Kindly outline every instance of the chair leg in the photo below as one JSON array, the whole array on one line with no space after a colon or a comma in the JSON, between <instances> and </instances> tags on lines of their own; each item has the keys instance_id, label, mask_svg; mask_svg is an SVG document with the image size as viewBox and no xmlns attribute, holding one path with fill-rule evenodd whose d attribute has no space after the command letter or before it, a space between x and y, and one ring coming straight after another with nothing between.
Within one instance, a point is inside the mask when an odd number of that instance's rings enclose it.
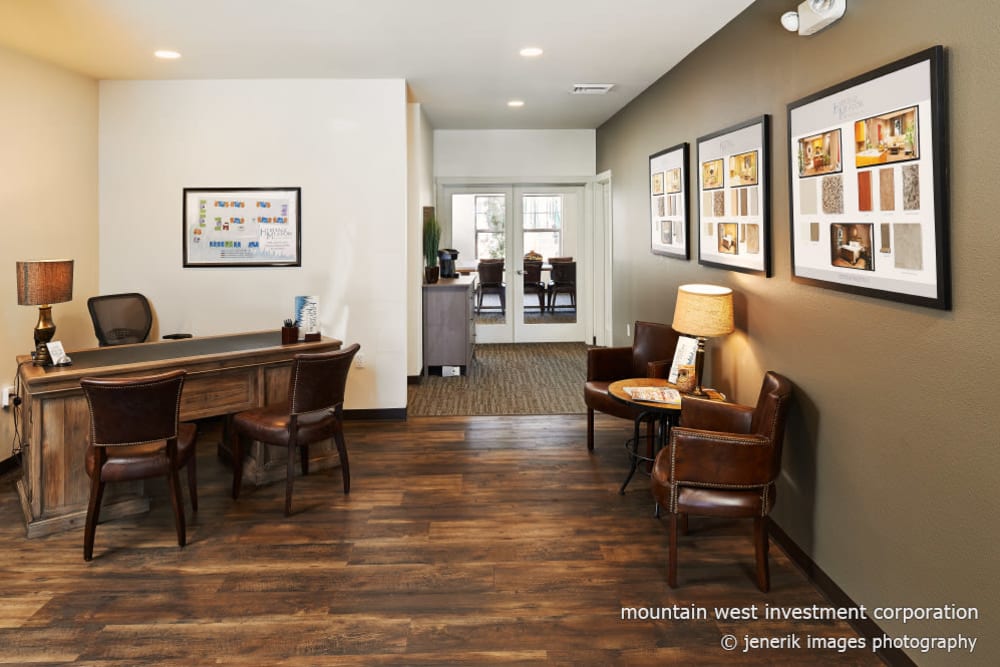
<instances>
[{"instance_id":1,"label":"chair leg","mask_svg":"<svg viewBox=\"0 0 1000 667\"><path fill-rule=\"evenodd\" d=\"M168 475L168 485L170 489L171 503L173 507L178 544L181 548L186 545L186 531L185 516L181 488L177 469L173 467Z\"/></svg>"},{"instance_id":2,"label":"chair leg","mask_svg":"<svg viewBox=\"0 0 1000 667\"><path fill-rule=\"evenodd\" d=\"M668 570L668 585L672 588L677 588L677 542L678 518L676 513L670 513L669 530Z\"/></svg>"},{"instance_id":3,"label":"chair leg","mask_svg":"<svg viewBox=\"0 0 1000 667\"><path fill-rule=\"evenodd\" d=\"M303 476L307 476L309 471L309 450L308 445L304 445L300 447L300 458L302 474Z\"/></svg>"},{"instance_id":4,"label":"chair leg","mask_svg":"<svg viewBox=\"0 0 1000 667\"><path fill-rule=\"evenodd\" d=\"M588 408L587 413L587 449L592 452L594 449L594 420L595 418L593 409Z\"/></svg>"},{"instance_id":5,"label":"chair leg","mask_svg":"<svg viewBox=\"0 0 1000 667\"><path fill-rule=\"evenodd\" d=\"M340 460L343 480L344 493L349 495L350 489L350 473L349 460L343 433L342 426L339 422L334 432L334 439L338 452Z\"/></svg>"},{"instance_id":6,"label":"chair leg","mask_svg":"<svg viewBox=\"0 0 1000 667\"><path fill-rule=\"evenodd\" d=\"M754 517L754 537L756 560L756 572L758 588L765 593L769 591L769 575L768 552L769 548L768 535L768 517Z\"/></svg>"},{"instance_id":7,"label":"chair leg","mask_svg":"<svg viewBox=\"0 0 1000 667\"><path fill-rule=\"evenodd\" d=\"M501 309L501 314L505 317L505 310L506 306L505 299L505 290L501 290L498 294L500 299Z\"/></svg>"},{"instance_id":8,"label":"chair leg","mask_svg":"<svg viewBox=\"0 0 1000 667\"><path fill-rule=\"evenodd\" d=\"M239 495L241 486L243 467L243 456L244 436L240 433L234 432L231 442L232 444L233 470L232 497L235 501Z\"/></svg>"},{"instance_id":9,"label":"chair leg","mask_svg":"<svg viewBox=\"0 0 1000 667\"><path fill-rule=\"evenodd\" d=\"M196 512L198 509L197 486L196 482L197 478L197 467L196 463L197 453L193 451L186 465L190 501L192 506L192 510Z\"/></svg>"},{"instance_id":10,"label":"chair leg","mask_svg":"<svg viewBox=\"0 0 1000 667\"><path fill-rule=\"evenodd\" d=\"M291 512L291 501L293 485L295 453L295 445L289 447L287 459L286 486L285 495L285 517L290 516Z\"/></svg>"},{"instance_id":11,"label":"chair leg","mask_svg":"<svg viewBox=\"0 0 1000 667\"><path fill-rule=\"evenodd\" d=\"M93 556L93 550L95 538L96 526L98 522L105 484L100 479L100 474L97 470L91 480L90 496L86 518L84 541L84 557L85 561L91 561Z\"/></svg>"},{"instance_id":12,"label":"chair leg","mask_svg":"<svg viewBox=\"0 0 1000 667\"><path fill-rule=\"evenodd\" d=\"M478 299L476 309L477 314L481 312L484 294L483 290L478 290Z\"/></svg>"}]
</instances>

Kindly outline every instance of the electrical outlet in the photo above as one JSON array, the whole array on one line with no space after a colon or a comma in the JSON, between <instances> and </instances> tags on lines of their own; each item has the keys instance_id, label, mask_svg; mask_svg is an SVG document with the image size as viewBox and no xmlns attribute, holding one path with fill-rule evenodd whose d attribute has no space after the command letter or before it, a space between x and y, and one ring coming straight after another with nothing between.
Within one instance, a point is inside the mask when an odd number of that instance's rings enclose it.
<instances>
[{"instance_id":1,"label":"electrical outlet","mask_svg":"<svg viewBox=\"0 0 1000 667\"><path fill-rule=\"evenodd\" d=\"M626 337L631 337L631 326L628 322L626 325Z\"/></svg>"},{"instance_id":2,"label":"electrical outlet","mask_svg":"<svg viewBox=\"0 0 1000 667\"><path fill-rule=\"evenodd\" d=\"M0 401L2 401L2 407L5 408L9 407L11 400L11 398L14 394L14 387L11 385L4 385L0 390Z\"/></svg>"},{"instance_id":3,"label":"electrical outlet","mask_svg":"<svg viewBox=\"0 0 1000 667\"><path fill-rule=\"evenodd\" d=\"M363 352L356 352L354 359L354 366L360 369L366 367L366 358Z\"/></svg>"}]
</instances>

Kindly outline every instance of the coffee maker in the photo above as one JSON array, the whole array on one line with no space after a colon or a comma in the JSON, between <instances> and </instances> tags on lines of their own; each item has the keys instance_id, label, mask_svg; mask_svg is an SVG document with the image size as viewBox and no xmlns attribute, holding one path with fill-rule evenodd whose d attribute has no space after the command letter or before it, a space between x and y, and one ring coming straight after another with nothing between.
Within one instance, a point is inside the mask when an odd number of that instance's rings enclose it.
<instances>
[{"instance_id":1,"label":"coffee maker","mask_svg":"<svg viewBox=\"0 0 1000 667\"><path fill-rule=\"evenodd\" d=\"M458 250L454 249L440 249L438 253L439 257L440 273L440 278L457 278L458 274L456 270L456 263L458 255Z\"/></svg>"}]
</instances>

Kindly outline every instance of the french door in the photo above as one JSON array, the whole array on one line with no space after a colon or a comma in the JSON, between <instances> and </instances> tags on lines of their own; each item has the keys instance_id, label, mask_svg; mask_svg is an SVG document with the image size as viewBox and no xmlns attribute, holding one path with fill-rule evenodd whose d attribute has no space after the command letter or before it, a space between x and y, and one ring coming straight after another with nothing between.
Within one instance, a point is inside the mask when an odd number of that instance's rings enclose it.
<instances>
[{"instance_id":1,"label":"french door","mask_svg":"<svg viewBox=\"0 0 1000 667\"><path fill-rule=\"evenodd\" d=\"M537 342L575 342L584 340L589 314L589 270L584 233L584 187L576 185L537 186L511 186L449 185L442 188L439 204L451 247L458 250L458 267L475 268L481 259L500 259L504 261L503 288L482 289L482 302L476 301L476 341L483 343ZM541 283L548 287L554 278L551 258L573 258L575 276L571 283L564 283L555 295L545 289L540 303L538 291L525 288L524 261L529 252L542 259Z\"/></svg>"}]
</instances>

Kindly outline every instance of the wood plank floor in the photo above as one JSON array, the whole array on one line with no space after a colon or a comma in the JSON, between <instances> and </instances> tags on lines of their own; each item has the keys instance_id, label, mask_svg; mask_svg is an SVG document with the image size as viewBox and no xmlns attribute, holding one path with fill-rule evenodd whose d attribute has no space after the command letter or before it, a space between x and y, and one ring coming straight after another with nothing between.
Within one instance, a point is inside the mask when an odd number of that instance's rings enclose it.
<instances>
[{"instance_id":1,"label":"wood plank floor","mask_svg":"<svg viewBox=\"0 0 1000 667\"><path fill-rule=\"evenodd\" d=\"M762 595L754 585L749 522L691 520L691 533L680 541L679 589L665 585L666 524L653 517L648 478L638 475L623 497L616 492L627 468L622 442L632 429L622 420L599 417L596 453L586 453L584 416L561 416L412 418L406 422L347 422L347 437L353 475L351 495L343 496L339 470L321 471L296 481L292 518L283 517L283 483L245 488L238 503L229 498L230 470L215 455L217 423L202 431L199 442L199 511L189 522L188 547L177 548L164 484L152 482L153 508L148 515L111 521L98 526L94 561L82 560L82 530L33 540L24 539L19 506L10 483L0 489L0 661L9 664L168 665L226 664L277 665L685 664L854 665L882 664L868 651L806 650L722 651L723 634L783 635L855 637L848 624L830 622L621 620L621 607L716 606L798 607L828 604L776 546L771 548L772 592Z\"/></svg>"}]
</instances>

